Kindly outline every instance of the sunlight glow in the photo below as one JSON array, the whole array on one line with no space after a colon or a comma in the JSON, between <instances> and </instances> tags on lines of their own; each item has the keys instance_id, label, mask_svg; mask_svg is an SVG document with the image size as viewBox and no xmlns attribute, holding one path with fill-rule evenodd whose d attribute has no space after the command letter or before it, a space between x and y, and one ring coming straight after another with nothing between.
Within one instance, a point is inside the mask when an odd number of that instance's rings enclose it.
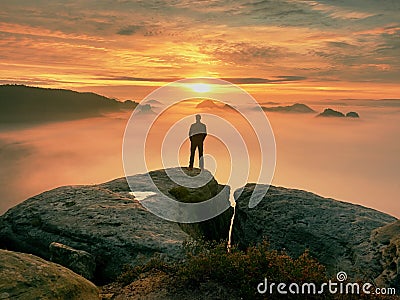
<instances>
[{"instance_id":1,"label":"sunlight glow","mask_svg":"<svg viewBox=\"0 0 400 300\"><path fill-rule=\"evenodd\" d=\"M209 84L199 83L195 83L190 86L192 90L198 93L209 92L211 90L211 86Z\"/></svg>"}]
</instances>

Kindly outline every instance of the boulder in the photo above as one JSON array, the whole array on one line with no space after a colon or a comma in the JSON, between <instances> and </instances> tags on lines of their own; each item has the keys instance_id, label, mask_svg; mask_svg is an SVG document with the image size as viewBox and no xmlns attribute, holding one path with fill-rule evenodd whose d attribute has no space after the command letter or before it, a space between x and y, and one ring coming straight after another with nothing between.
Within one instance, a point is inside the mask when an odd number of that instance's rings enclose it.
<instances>
[{"instance_id":1,"label":"boulder","mask_svg":"<svg viewBox=\"0 0 400 300\"><path fill-rule=\"evenodd\" d=\"M279 250L285 250L292 256L297 257L307 249L311 250L310 254L326 266L329 273L334 274L339 271L346 271L350 277L357 278L376 278L382 272L382 268L377 259L377 255L371 255L371 251L367 250L371 244L370 237L372 231L395 221L394 217L362 206L321 197L312 193L300 190L271 186L262 201L254 208L250 209L247 204L254 188L254 184L249 184L244 187L243 192L237 200L236 213L233 228L233 241L242 246L246 246L260 242L265 238L270 242L271 248Z\"/></svg>"},{"instance_id":2,"label":"boulder","mask_svg":"<svg viewBox=\"0 0 400 300\"><path fill-rule=\"evenodd\" d=\"M106 283L115 279L121 272L125 264L136 265L142 264L155 255L161 255L169 259L180 259L183 255L182 242L192 239L189 235L211 239L227 238L232 211L226 210L221 217L193 224L180 224L161 219L142 206L143 200L153 204L159 209L163 209L163 197L167 196L182 202L201 202L213 197L223 189L228 192L223 198L229 203L229 189L219 184L207 170L202 174L210 180L198 188L186 188L169 179L168 174L178 175L187 174L195 178L184 176L186 180L193 182L201 170L197 169L190 171L179 168L171 168L128 177L129 182L134 183L135 189L132 193L126 179L122 178L98 185L72 186L60 187L33 197L14 207L0 217L0 248L31 253L46 259L51 259L98 283ZM154 195L138 202L134 195L150 191ZM149 175L158 189L148 183Z\"/></svg>"},{"instance_id":3,"label":"boulder","mask_svg":"<svg viewBox=\"0 0 400 300\"><path fill-rule=\"evenodd\" d=\"M210 174L206 175L211 177L211 179L207 184L197 188L188 188L177 184L170 179L165 172L158 171L156 184L161 191L171 197L180 202L192 203L196 203L208 200L218 194L222 196L222 200L230 206L229 202L230 188L219 184ZM192 223L179 223L180 228L194 238L208 240L226 240L228 237L230 222L233 212L233 208L230 207L218 216L208 220ZM184 173L194 179L200 174L200 169L194 169L190 172L187 168L183 168ZM180 178L178 173L173 173L174 178ZM155 177L151 171L149 176Z\"/></svg>"},{"instance_id":4,"label":"boulder","mask_svg":"<svg viewBox=\"0 0 400 300\"><path fill-rule=\"evenodd\" d=\"M207 220L196 222L183 222L179 223L180 228L194 238L201 238L207 240L216 240L227 239L231 218L234 210L230 206L229 198L230 196L230 186L218 185L218 183L209 171L197 169L190 170L187 168L168 168L170 169L152 171L147 174L143 174L129 177L128 181L134 194L138 192L153 192L157 194L161 193L165 196L178 202L191 203L199 203L210 199L218 195L218 204L212 205L206 208L206 210L217 211L221 208L226 208L222 214ZM167 217L175 218L178 216L194 216L196 212L187 211L178 205L175 207L164 198L158 196L154 197L150 197L141 201L142 204L146 203L146 207L150 207L155 211L169 211ZM149 177L150 177L155 186L149 185ZM189 186L198 186L199 187L186 187Z\"/></svg>"},{"instance_id":5,"label":"boulder","mask_svg":"<svg viewBox=\"0 0 400 300\"><path fill-rule=\"evenodd\" d=\"M196 176L200 175L200 169L194 169L190 171L186 168L171 168L166 170L151 171L149 174L153 181L161 192L168 196L173 196L177 200L181 202L187 202L194 203L208 200L215 196L220 191L220 186L213 176L206 169L204 172L204 178L209 178L209 181L205 184L199 187L193 188L187 188L173 181L168 175L172 176L180 180L188 185L196 181ZM187 179L192 182L184 182L184 175L189 175ZM183 173L178 172L182 169Z\"/></svg>"},{"instance_id":6,"label":"boulder","mask_svg":"<svg viewBox=\"0 0 400 300\"><path fill-rule=\"evenodd\" d=\"M42 299L53 299L78 300L82 299L91 300L100 299L98 289L94 284L82 277L66 268L54 263L46 261L33 255L4 250L0 250L0 299L18 299L31 300Z\"/></svg>"},{"instance_id":7,"label":"boulder","mask_svg":"<svg viewBox=\"0 0 400 300\"><path fill-rule=\"evenodd\" d=\"M96 267L95 258L89 253L85 251L75 249L62 244L56 242L52 242L49 247L50 253L50 259L51 261L62 265L68 268L87 279L92 280L94 276L95 268Z\"/></svg>"},{"instance_id":8,"label":"boulder","mask_svg":"<svg viewBox=\"0 0 400 300\"><path fill-rule=\"evenodd\" d=\"M95 258L96 266L94 277L95 282L100 283L109 282L115 279L120 273L125 264L137 265L143 263L154 255L162 255L170 259L176 259L182 256L182 242L190 238L186 233L182 231L178 224L161 219L148 211L131 195L125 178L120 178L104 184L88 186L67 186L54 189L33 197L14 207L0 217L0 248L30 253L37 255L48 260L51 256L49 245L53 242L61 243L70 247L88 252ZM162 171L151 173L156 180L164 181L156 176L163 176Z\"/></svg>"}]
</instances>

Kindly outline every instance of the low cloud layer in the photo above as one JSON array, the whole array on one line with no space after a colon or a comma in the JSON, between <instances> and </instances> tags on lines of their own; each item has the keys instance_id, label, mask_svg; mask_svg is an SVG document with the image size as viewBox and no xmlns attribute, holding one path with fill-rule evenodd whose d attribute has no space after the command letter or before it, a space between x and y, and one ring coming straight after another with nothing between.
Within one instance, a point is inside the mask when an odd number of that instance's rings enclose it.
<instances>
[{"instance_id":1,"label":"low cloud layer","mask_svg":"<svg viewBox=\"0 0 400 300\"><path fill-rule=\"evenodd\" d=\"M400 164L398 157L400 150L400 142L397 138L400 134L398 123L400 111L398 106L386 106L360 105L373 100L343 100L343 104L327 103L309 103L311 107L318 112L328 107L344 112L356 111L361 115L360 119L339 118L327 119L316 118L312 115L291 115L267 112L276 138L277 162L273 184L308 190L325 196L374 208L400 218L398 202L400 187L398 183ZM105 117L42 125L28 129L2 128L0 134L0 179L2 183L0 190L0 213L28 197L49 189L68 184L91 184L103 182L123 175L121 150L123 133L129 114L115 114ZM212 153L217 159L218 168L223 168L220 162L226 162L227 157L218 157L226 152L219 143L210 139L206 142L205 149L206 153ZM184 166L187 162L189 149L187 143L180 149L180 161ZM218 174L224 178L225 170L220 170ZM358 105L354 105L355 101L365 101ZM161 168L161 165L152 165L153 168ZM152 163L158 160L152 158Z\"/></svg>"}]
</instances>

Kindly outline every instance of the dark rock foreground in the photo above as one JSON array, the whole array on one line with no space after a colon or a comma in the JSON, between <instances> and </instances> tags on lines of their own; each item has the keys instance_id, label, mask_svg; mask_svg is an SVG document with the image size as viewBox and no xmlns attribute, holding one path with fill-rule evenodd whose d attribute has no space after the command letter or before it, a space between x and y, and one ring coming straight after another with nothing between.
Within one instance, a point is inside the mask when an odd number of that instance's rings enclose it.
<instances>
[{"instance_id":1,"label":"dark rock foreground","mask_svg":"<svg viewBox=\"0 0 400 300\"><path fill-rule=\"evenodd\" d=\"M49 245L54 242L83 251L94 257L95 262L94 283L112 282L121 272L125 264L137 265L145 262L156 253L162 255L169 259L178 259L182 257L182 241L202 236L206 239L227 239L232 210L228 210L213 219L193 224L179 224L164 220L147 211L131 194L125 178L121 178L99 185L62 187L37 195L16 206L0 217L0 248L30 253L37 255L48 260L51 256ZM266 239L270 242L272 249L283 250L296 257L308 249L313 256L326 266L329 273L333 275L340 271L345 271L350 278L365 280L399 288L400 252L400 224L397 219L384 213L361 206L326 198L304 191L271 186L261 202L254 208L249 208L248 203L255 185L249 183L237 199L236 213L233 229L233 241L243 248ZM199 189L186 189L169 180L165 170L157 170L150 174L162 193L183 202L197 202L207 200L223 188L213 179L205 186ZM144 174L132 176L129 180L135 180L140 184ZM142 192L149 188L143 184ZM152 197L162 197L157 194Z\"/></svg>"},{"instance_id":2,"label":"dark rock foreground","mask_svg":"<svg viewBox=\"0 0 400 300\"><path fill-rule=\"evenodd\" d=\"M57 242L79 250L86 251L96 258L95 282L107 282L113 280L120 274L124 264L141 264L156 253L164 254L172 258L181 258L181 243L190 237L181 230L178 224L163 220L144 209L138 201L131 195L125 177L103 185L85 186L73 186L61 187L41 194L31 198L11 209L0 218L0 247L23 252L31 253L46 259L50 259L49 245L53 242Z\"/></svg>"},{"instance_id":3,"label":"dark rock foreground","mask_svg":"<svg viewBox=\"0 0 400 300\"><path fill-rule=\"evenodd\" d=\"M31 300L44 299L77 300L85 299L86 300L95 300L100 299L98 289L94 284L66 268L54 263L45 260L30 254L14 252L0 249L0 299L18 299Z\"/></svg>"},{"instance_id":4,"label":"dark rock foreground","mask_svg":"<svg viewBox=\"0 0 400 300\"><path fill-rule=\"evenodd\" d=\"M52 242L49 247L50 252L51 256L50 259L51 261L62 265L66 267L85 278L90 280L94 280L94 275L96 264L94 256L87 252L82 250L77 250L68 246L56 242Z\"/></svg>"},{"instance_id":5,"label":"dark rock foreground","mask_svg":"<svg viewBox=\"0 0 400 300\"><path fill-rule=\"evenodd\" d=\"M246 246L260 242L266 237L273 249L284 250L293 257L297 257L309 248L311 256L315 257L327 267L328 272L334 275L339 271L345 271L350 278L371 280L381 276L384 268L381 264L382 256L382 247L386 249L383 240L372 243L371 238L375 235L374 230L395 222L396 218L375 210L358 205L321 197L315 194L300 190L271 186L262 201L253 210L248 207L249 199L254 189L254 184L247 184L237 201L237 211L233 228L234 242L240 245ZM394 285L390 279L386 284Z\"/></svg>"}]
</instances>

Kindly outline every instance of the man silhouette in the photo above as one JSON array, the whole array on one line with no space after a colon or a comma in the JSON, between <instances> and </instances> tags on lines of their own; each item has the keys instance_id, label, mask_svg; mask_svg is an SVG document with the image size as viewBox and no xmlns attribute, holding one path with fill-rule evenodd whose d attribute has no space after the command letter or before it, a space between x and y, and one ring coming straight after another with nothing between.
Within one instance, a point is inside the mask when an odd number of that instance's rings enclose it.
<instances>
[{"instance_id":1,"label":"man silhouette","mask_svg":"<svg viewBox=\"0 0 400 300\"><path fill-rule=\"evenodd\" d=\"M191 143L191 149L189 166L189 170L193 170L194 159L196 148L198 148L199 158L199 165L200 169L204 169L203 152L203 144L204 140L207 135L206 125L200 122L201 118L201 115L197 114L196 117L196 123L193 123L190 128L189 132L189 136Z\"/></svg>"}]
</instances>

